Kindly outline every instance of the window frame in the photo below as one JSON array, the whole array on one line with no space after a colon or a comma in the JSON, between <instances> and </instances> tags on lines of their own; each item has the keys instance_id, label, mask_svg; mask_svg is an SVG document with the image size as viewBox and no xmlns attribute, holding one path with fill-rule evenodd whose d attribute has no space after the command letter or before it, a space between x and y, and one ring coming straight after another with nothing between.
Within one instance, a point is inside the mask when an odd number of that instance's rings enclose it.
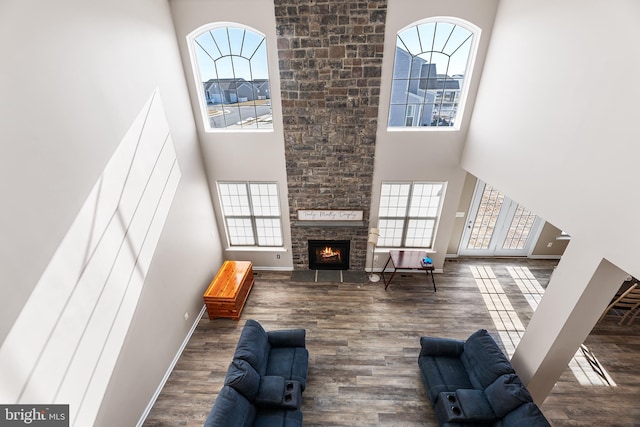
<instances>
[{"instance_id":1,"label":"window frame","mask_svg":"<svg viewBox=\"0 0 640 427\"><path fill-rule=\"evenodd\" d=\"M378 247L385 248L404 248L432 250L434 248L437 231L446 193L447 183L439 181L385 181L381 183L378 211L378 227L380 235L379 238L380 242ZM416 185L440 185L438 204L435 215L412 215L412 203L414 195L416 189ZM385 185L409 185L409 190L406 196L406 202L404 206L394 205L394 209L400 209L404 210L404 215L382 215L384 191ZM411 221L433 221L433 227L429 236L429 246L417 246L407 244ZM389 244L388 240L393 238L385 236L387 228L382 225L384 221L402 221L402 231L399 244Z\"/></svg>"},{"instance_id":2,"label":"window frame","mask_svg":"<svg viewBox=\"0 0 640 427\"><path fill-rule=\"evenodd\" d=\"M472 23L460 18L449 16L435 16L413 22L396 32L394 46L391 80L386 129L393 132L402 131L457 131L461 129L467 102L468 94L475 64L481 35L481 29ZM394 88L405 79L395 79L396 70L397 42L400 34L412 28L429 23L439 23L456 25L471 32L471 43L466 63L462 85L458 90L459 95L455 115L453 119L453 125L447 126L436 125L420 126L421 118L413 118L418 121L418 125L406 126L406 110L407 106L416 102L410 95L403 104L394 102ZM436 91L432 91L434 99L432 103L426 89L425 95L420 105L421 114L428 114L427 109L434 110L438 108L442 111L448 111L448 107L444 109L442 105L445 93L450 90L443 86L441 95L436 95ZM395 110L396 119L399 123L397 111L404 105L405 113L402 118L405 125L395 124L391 126L391 120ZM453 73L444 80L455 80L460 81L460 74ZM405 51L410 57L410 63L418 56ZM412 80L417 80L409 75L407 80L409 85ZM418 96L410 92L406 92L411 95ZM420 77L419 81L425 80ZM429 51L423 51L422 54Z\"/></svg>"},{"instance_id":3,"label":"window frame","mask_svg":"<svg viewBox=\"0 0 640 427\"><path fill-rule=\"evenodd\" d=\"M279 186L277 182L273 181L218 181L217 185L219 204L224 223L228 246L231 248L239 248L243 247L250 248L279 248L284 246L284 239L282 215ZM277 206L272 206L272 208L276 207L278 211L278 215L257 215L254 200L251 189L251 185L266 185L274 185L276 191L275 198L277 201ZM249 214L239 215L231 214L227 214L227 208L231 208L224 204L222 185L244 185L247 197L246 206L249 210ZM230 230L229 219L249 220L254 244L242 243L232 243L237 237ZM279 234L278 239L274 244L261 244L260 228L257 223L259 219L277 220Z\"/></svg>"},{"instance_id":4,"label":"window frame","mask_svg":"<svg viewBox=\"0 0 640 427\"><path fill-rule=\"evenodd\" d=\"M272 80L270 75L269 54L267 35L260 31L252 27L240 23L221 21L206 24L194 30L186 36L189 54L193 75L196 93L204 130L206 133L229 132L274 132L273 121L271 127L212 127L209 120L208 105L201 75L200 68L196 53L199 48L195 40L203 34L221 28L229 28L240 29L251 32L263 37L263 42L265 49L266 64L264 64L267 75L269 98L269 103L272 119L273 119L272 91L271 86ZM237 57L244 58L242 55L229 55L229 57ZM237 79L234 71L234 79Z\"/></svg>"}]
</instances>

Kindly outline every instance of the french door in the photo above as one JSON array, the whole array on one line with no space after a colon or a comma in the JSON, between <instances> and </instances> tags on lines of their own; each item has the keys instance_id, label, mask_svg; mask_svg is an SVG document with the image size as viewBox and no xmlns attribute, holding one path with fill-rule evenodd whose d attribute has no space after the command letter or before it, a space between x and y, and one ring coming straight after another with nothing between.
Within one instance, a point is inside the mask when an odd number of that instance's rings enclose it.
<instances>
[{"instance_id":1,"label":"french door","mask_svg":"<svg viewBox=\"0 0 640 427\"><path fill-rule=\"evenodd\" d=\"M526 256L530 254L542 228L543 221L527 209L507 197L496 189L479 180L478 179L459 251L459 255L492 256Z\"/></svg>"}]
</instances>

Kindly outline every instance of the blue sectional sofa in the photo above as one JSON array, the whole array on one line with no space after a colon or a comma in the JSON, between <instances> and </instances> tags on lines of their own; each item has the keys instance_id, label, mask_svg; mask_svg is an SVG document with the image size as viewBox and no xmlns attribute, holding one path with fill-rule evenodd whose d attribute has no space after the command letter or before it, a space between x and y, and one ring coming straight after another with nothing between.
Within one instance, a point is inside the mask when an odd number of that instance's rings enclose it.
<instances>
[{"instance_id":1,"label":"blue sectional sofa","mask_svg":"<svg viewBox=\"0 0 640 427\"><path fill-rule=\"evenodd\" d=\"M302 426L303 415L301 409L302 393L306 386L308 367L308 352L305 345L306 331L302 329L279 330L266 332L256 320L247 320L241 333L233 358L226 375L224 384L205 422L204 427L246 427L250 426L269 427L287 427Z\"/></svg>"},{"instance_id":2,"label":"blue sectional sofa","mask_svg":"<svg viewBox=\"0 0 640 427\"><path fill-rule=\"evenodd\" d=\"M550 425L515 372L510 362L486 330L480 329L469 337L466 341L424 336L420 338L421 349L418 360L423 382L430 401L435 411L440 426L451 427L474 425L498 427L550 427Z\"/></svg>"}]
</instances>

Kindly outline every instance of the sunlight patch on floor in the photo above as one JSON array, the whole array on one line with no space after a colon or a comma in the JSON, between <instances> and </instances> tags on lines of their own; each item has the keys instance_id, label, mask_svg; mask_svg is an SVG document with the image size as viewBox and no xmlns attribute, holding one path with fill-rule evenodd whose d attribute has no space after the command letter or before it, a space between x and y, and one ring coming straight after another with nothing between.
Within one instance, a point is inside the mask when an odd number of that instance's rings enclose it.
<instances>
[{"instance_id":1,"label":"sunlight patch on floor","mask_svg":"<svg viewBox=\"0 0 640 427\"><path fill-rule=\"evenodd\" d=\"M569 366L579 383L583 385L606 385L615 386L616 384L604 368L599 363L596 358L584 344L576 353L573 359L569 362ZM534 312L536 310L545 290L535 278L531 271L526 267L507 267L507 269L525 298Z\"/></svg>"},{"instance_id":2,"label":"sunlight patch on floor","mask_svg":"<svg viewBox=\"0 0 640 427\"><path fill-rule=\"evenodd\" d=\"M524 332L525 328L490 266L469 266L491 317L508 355L511 359ZM583 385L597 385L612 386L616 385L605 369L599 363L595 357L584 344L576 353L569 366L579 383ZM533 311L536 310L544 294L544 289L536 279L527 267L506 267L509 273Z\"/></svg>"},{"instance_id":3,"label":"sunlight patch on floor","mask_svg":"<svg viewBox=\"0 0 640 427\"><path fill-rule=\"evenodd\" d=\"M516 312L490 266L470 266L474 278L498 333L504 345L508 356L512 357L516 347L525 329Z\"/></svg>"}]
</instances>

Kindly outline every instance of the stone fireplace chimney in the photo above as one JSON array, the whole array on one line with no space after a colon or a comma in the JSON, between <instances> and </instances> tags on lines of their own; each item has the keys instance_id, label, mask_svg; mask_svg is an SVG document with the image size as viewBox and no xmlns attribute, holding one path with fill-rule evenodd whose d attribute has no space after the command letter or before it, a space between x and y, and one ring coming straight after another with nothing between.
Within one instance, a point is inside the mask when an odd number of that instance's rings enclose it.
<instances>
[{"instance_id":1,"label":"stone fireplace chimney","mask_svg":"<svg viewBox=\"0 0 640 427\"><path fill-rule=\"evenodd\" d=\"M278 50L282 97L284 132L294 270L309 269L307 240L351 240L350 269L365 270L368 222L371 203L372 183L387 0L371 0L364 2L348 0L275 0L275 11L278 30ZM330 224L318 226L301 225L296 212L301 209L360 210L364 212L363 221L357 225L342 224L338 226Z\"/></svg>"}]
</instances>

